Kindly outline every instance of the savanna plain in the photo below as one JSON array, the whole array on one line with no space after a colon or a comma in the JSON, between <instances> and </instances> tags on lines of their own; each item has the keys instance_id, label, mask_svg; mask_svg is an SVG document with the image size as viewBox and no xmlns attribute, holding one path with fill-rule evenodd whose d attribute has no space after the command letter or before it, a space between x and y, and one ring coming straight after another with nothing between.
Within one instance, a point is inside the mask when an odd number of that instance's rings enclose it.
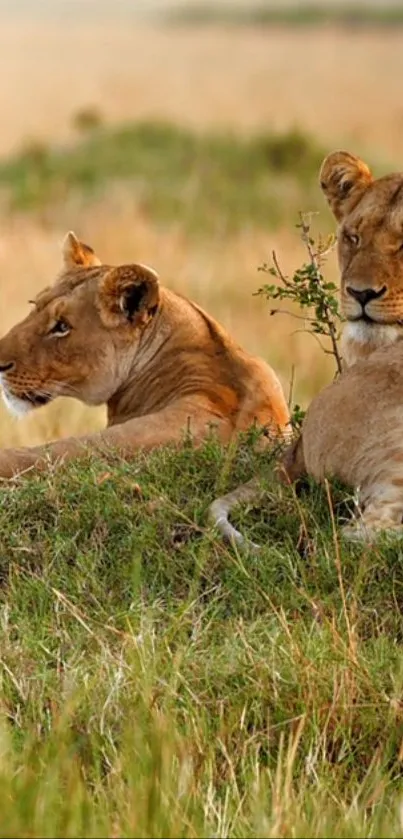
<instances>
[{"instance_id":1,"label":"savanna plain","mask_svg":"<svg viewBox=\"0 0 403 839\"><path fill-rule=\"evenodd\" d=\"M338 525L354 506L344 487L308 487L300 497L272 480L273 458L262 451L254 430L234 446L223 448L212 437L198 450L187 439L179 452L168 449L124 463L111 456L4 483L0 489L0 836L284 837L403 836L403 556L399 543L348 547L339 540ZM300 211L312 213L313 234L327 236L334 227L317 182L324 154L341 146L365 158L378 174L401 167L403 116L403 25L322 23L173 20L153 23L115 14L105 2L100 15L80 16L79 3L67 17L1 12L0 41L0 251L1 335L30 309L28 301L58 274L62 236L71 228L108 263L144 262L158 270L162 282L194 299L221 321L247 349L266 358L278 372L291 403L303 406L334 375L333 364L300 320L271 312L270 304L255 293L265 280L258 268L275 254L285 274L291 275L307 259L297 227ZM1 445L26 445L102 427L105 412L63 399L18 422L0 408ZM258 555L227 547L206 526L206 511L211 498L260 472L266 495L261 506L236 512L236 524L262 547ZM327 280L337 282L336 253L331 252L323 269Z\"/></svg>"}]
</instances>

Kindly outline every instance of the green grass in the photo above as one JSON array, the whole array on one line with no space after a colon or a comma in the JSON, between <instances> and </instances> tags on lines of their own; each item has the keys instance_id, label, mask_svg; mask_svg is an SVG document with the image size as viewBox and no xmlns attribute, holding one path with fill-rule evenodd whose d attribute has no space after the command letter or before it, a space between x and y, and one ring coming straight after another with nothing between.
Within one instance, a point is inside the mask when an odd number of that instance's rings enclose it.
<instances>
[{"instance_id":1,"label":"green grass","mask_svg":"<svg viewBox=\"0 0 403 839\"><path fill-rule=\"evenodd\" d=\"M171 23L201 24L216 23L235 25L258 25L262 26L279 25L303 27L307 26L329 24L358 28L367 27L391 27L403 25L403 9L401 4L342 3L328 4L308 2L282 6L280 0L277 4L245 2L243 5L238 3L233 5L225 3L216 4L205 2L188 6L181 5L166 12L166 20Z\"/></svg>"},{"instance_id":2,"label":"green grass","mask_svg":"<svg viewBox=\"0 0 403 839\"><path fill-rule=\"evenodd\" d=\"M167 449L125 464L110 459L71 465L51 475L21 480L2 488L0 511L0 619L1 623L0 836L284 837L401 836L403 705L402 611L403 583L402 550L398 543L377 548L341 547L335 539L325 492L313 485L297 500L291 489L273 486L269 456L258 452L251 438L234 451L222 449L213 439L197 450L186 444L178 453ZM206 527L206 508L214 495L249 477L259 469L268 489L263 507L239 512L238 526L264 546L258 555L237 552L223 545ZM349 504L343 489L333 488L335 519L343 517Z\"/></svg>"},{"instance_id":3,"label":"green grass","mask_svg":"<svg viewBox=\"0 0 403 839\"><path fill-rule=\"evenodd\" d=\"M246 137L230 134L199 134L167 124L151 123L134 123L115 128L99 126L86 133L69 147L53 148L38 142L31 143L17 154L0 162L0 192L6 205L11 209L42 211L63 203L70 194L107 196L111 183L122 182L143 212L161 222L182 219L186 230L203 233L233 231L247 224L267 227L268 223L277 224L306 205L317 190L317 174L325 152L308 136L297 130L278 135L269 133Z\"/></svg>"}]
</instances>

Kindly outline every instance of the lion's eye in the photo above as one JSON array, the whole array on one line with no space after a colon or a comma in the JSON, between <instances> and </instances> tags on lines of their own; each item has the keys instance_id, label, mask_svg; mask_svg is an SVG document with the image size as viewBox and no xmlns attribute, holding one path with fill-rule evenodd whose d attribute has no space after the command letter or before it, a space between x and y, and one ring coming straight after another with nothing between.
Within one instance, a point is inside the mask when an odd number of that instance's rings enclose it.
<instances>
[{"instance_id":1,"label":"lion's eye","mask_svg":"<svg viewBox=\"0 0 403 839\"><path fill-rule=\"evenodd\" d=\"M351 233L345 230L343 232L343 237L346 241L355 246L358 246L359 242L359 237L357 234Z\"/></svg>"},{"instance_id":2,"label":"lion's eye","mask_svg":"<svg viewBox=\"0 0 403 839\"><path fill-rule=\"evenodd\" d=\"M64 319L59 319L52 327L49 331L48 335L61 336L65 335L71 331L70 325Z\"/></svg>"}]
</instances>

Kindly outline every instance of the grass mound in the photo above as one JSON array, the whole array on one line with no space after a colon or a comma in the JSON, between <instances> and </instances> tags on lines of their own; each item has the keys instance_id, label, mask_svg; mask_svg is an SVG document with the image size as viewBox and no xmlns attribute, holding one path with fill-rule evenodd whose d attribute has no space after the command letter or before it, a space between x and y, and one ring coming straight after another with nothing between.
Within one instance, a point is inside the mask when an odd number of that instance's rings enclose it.
<instances>
[{"instance_id":1,"label":"grass mound","mask_svg":"<svg viewBox=\"0 0 403 839\"><path fill-rule=\"evenodd\" d=\"M248 137L226 134L199 134L167 124L153 123L134 123L115 128L97 126L85 133L77 143L65 148L52 148L39 142L31 143L15 156L0 162L0 190L9 208L23 210L42 210L64 202L69 194L76 192L85 196L106 193L114 181L124 183L143 212L159 221L174 221L180 218L188 231L205 233L214 230L236 230L245 224L266 227L269 222L275 224L289 217L292 209L297 213L313 193L324 152L312 139L297 130L278 135L269 133Z\"/></svg>"},{"instance_id":2,"label":"grass mound","mask_svg":"<svg viewBox=\"0 0 403 839\"><path fill-rule=\"evenodd\" d=\"M283 5L280 0L276 3L253 2L212 4L208 2L179 5L166 13L166 20L171 23L200 25L207 24L278 26L290 26L297 27L331 25L358 29L371 27L382 28L401 26L403 22L403 10L400 3L370 3L338 2L333 3L303 2Z\"/></svg>"},{"instance_id":3,"label":"grass mound","mask_svg":"<svg viewBox=\"0 0 403 839\"><path fill-rule=\"evenodd\" d=\"M332 530L326 492L312 485L298 500L292 490L274 485L269 455L259 453L252 435L235 450L221 448L212 438L200 449L163 450L126 464L109 459L73 464L45 477L34 476L2 488L0 511L0 601L2 674L0 746L1 835L32 836L342 836L401 836L403 706L402 627L403 591L402 551L398 542L371 548L341 546ZM252 472L261 471L267 490L265 503L257 509L239 511L236 524L263 546L260 554L239 553L225 546L206 528L205 511L213 496L251 477ZM341 487L332 490L336 519L344 516L350 503Z\"/></svg>"}]
</instances>

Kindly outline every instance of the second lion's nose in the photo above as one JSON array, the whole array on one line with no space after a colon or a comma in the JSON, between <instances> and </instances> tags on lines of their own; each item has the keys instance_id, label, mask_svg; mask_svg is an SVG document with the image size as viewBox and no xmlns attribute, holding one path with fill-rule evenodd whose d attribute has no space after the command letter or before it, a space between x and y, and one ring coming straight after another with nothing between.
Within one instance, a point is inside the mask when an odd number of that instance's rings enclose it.
<instances>
[{"instance_id":1,"label":"second lion's nose","mask_svg":"<svg viewBox=\"0 0 403 839\"><path fill-rule=\"evenodd\" d=\"M384 286L378 291L372 288L360 289L356 289L350 286L347 286L346 291L364 307L369 302L374 299L378 299L384 295L386 291L386 286Z\"/></svg>"}]
</instances>

